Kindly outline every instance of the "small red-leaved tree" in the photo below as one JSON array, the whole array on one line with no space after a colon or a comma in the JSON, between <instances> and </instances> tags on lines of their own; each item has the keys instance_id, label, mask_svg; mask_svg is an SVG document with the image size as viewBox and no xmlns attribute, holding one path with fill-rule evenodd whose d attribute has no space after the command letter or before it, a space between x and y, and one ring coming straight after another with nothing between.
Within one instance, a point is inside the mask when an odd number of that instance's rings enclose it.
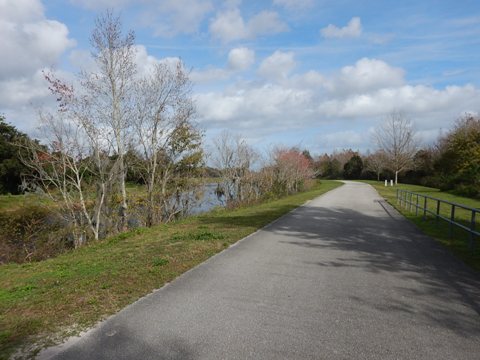
<instances>
[{"instance_id":1,"label":"small red-leaved tree","mask_svg":"<svg viewBox=\"0 0 480 360\"><path fill-rule=\"evenodd\" d=\"M303 190L307 180L312 178L314 174L311 164L308 158L295 148L289 149L275 149L274 154L275 170L276 174L274 187L277 193L281 195L294 193Z\"/></svg>"}]
</instances>

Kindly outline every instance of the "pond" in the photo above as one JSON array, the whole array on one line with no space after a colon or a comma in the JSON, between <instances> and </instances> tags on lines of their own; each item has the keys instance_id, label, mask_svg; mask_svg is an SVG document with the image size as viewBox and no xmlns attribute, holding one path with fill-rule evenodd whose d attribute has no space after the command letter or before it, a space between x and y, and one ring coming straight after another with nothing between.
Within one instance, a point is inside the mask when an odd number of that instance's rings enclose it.
<instances>
[{"instance_id":1,"label":"pond","mask_svg":"<svg viewBox=\"0 0 480 360\"><path fill-rule=\"evenodd\" d=\"M225 205L223 196L219 198L216 196L217 183L211 183L204 185L202 190L203 196L194 206L192 206L188 213L190 215L195 215L207 212L217 207L222 207Z\"/></svg>"}]
</instances>

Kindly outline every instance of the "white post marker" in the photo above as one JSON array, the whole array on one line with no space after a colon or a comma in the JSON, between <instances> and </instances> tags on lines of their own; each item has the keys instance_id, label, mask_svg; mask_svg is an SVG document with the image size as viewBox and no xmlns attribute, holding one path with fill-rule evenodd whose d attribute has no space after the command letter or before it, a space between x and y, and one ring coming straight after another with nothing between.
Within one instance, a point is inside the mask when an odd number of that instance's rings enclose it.
<instances>
[{"instance_id":1,"label":"white post marker","mask_svg":"<svg viewBox=\"0 0 480 360\"><path fill-rule=\"evenodd\" d=\"M393 186L394 184L393 185L393 180L390 180L390 185Z\"/></svg>"},{"instance_id":2,"label":"white post marker","mask_svg":"<svg viewBox=\"0 0 480 360\"><path fill-rule=\"evenodd\" d=\"M389 186L388 185L388 181L386 179L385 181L385 187Z\"/></svg>"}]
</instances>

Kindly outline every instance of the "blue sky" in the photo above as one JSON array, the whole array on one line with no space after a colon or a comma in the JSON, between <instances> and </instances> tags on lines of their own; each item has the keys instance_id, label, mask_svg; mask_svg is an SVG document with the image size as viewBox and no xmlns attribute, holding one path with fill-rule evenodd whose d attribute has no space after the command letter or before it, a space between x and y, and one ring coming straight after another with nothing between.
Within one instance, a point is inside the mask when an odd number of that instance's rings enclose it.
<instances>
[{"instance_id":1,"label":"blue sky","mask_svg":"<svg viewBox=\"0 0 480 360\"><path fill-rule=\"evenodd\" d=\"M254 146L264 148L277 144L301 146L316 154L346 148L363 151L375 149L370 133L393 110L402 110L412 120L423 143L431 142L464 112L480 112L480 1L420 1L280 0L260 1L172 0L70 0L0 0L0 50L3 58L0 73L0 112L21 130L35 134L37 109L54 105L40 71L52 67L67 79L73 79L76 72L88 65L89 39L95 17L107 8L113 8L121 14L126 29L135 29L138 66L180 57L191 71L199 125L205 130L207 142L220 131L226 129L242 135Z\"/></svg>"}]
</instances>

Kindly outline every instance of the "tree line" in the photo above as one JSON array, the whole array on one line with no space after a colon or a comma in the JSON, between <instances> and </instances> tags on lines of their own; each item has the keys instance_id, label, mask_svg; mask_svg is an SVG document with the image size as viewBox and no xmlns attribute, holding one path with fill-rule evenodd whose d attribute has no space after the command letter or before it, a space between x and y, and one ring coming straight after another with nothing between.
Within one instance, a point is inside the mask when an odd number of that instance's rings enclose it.
<instances>
[{"instance_id":1,"label":"tree line","mask_svg":"<svg viewBox=\"0 0 480 360\"><path fill-rule=\"evenodd\" d=\"M374 140L378 150L372 153L362 154L351 149L313 157L308 150L295 147L276 147L263 156L240 137L226 132L215 138L207 167L203 133L196 124L191 82L183 62L167 63L161 62L141 73L135 61L135 36L133 32L123 33L121 19L109 11L98 18L91 36L92 54L95 64L93 70L80 72L74 84L67 83L49 71L44 74L50 90L57 100L57 110L39 112L41 140L31 139L0 117L0 193L38 193L49 199L45 208L34 204L16 213L0 214L0 262L36 260L141 226L151 226L184 216L201 196L203 183L198 181L208 168L209 176L216 176L216 194L228 208L291 194L307 189L314 183L314 178L387 179L433 186L480 198L480 118L469 114L455 122L454 127L430 146L420 147L411 121L402 113L392 112L376 130Z\"/></svg>"},{"instance_id":2,"label":"tree line","mask_svg":"<svg viewBox=\"0 0 480 360\"><path fill-rule=\"evenodd\" d=\"M195 109L188 72L181 61L158 63L141 72L135 60L135 34L131 31L124 33L120 18L109 11L97 18L91 37L92 53L95 66L91 70L78 73L75 83L68 83L52 72L44 72L49 88L57 102L57 110L39 112L40 140L31 139L0 118L0 157L0 192L18 193L22 192L39 194L48 199L43 207L40 202L14 212L0 214L0 262L38 260L72 248L138 227L147 227L177 219L187 214L194 203L200 199L203 188L202 177L206 167L202 133L195 121ZM239 137L225 133L215 141L214 157L218 178L217 195L230 207L293 193L305 189L312 177L309 163L298 150L278 148L261 165L259 155Z\"/></svg>"},{"instance_id":3,"label":"tree line","mask_svg":"<svg viewBox=\"0 0 480 360\"><path fill-rule=\"evenodd\" d=\"M220 180L217 187L217 194L223 197L227 206L234 206L287 195L302 191L310 187L313 183L314 174L312 164L306 155L297 148L275 147L265 157L248 145L244 139L224 131L219 137L214 140L214 150L212 156L213 163L220 173Z\"/></svg>"},{"instance_id":4,"label":"tree line","mask_svg":"<svg viewBox=\"0 0 480 360\"><path fill-rule=\"evenodd\" d=\"M318 178L329 178L389 180L434 187L446 191L450 191L466 196L480 198L480 117L472 114L466 114L455 121L452 128L443 134L439 135L435 142L426 146L420 146L412 123L404 114L397 112L392 112L374 132L373 140L377 148L373 153L362 153L349 149L321 155L311 161Z\"/></svg>"}]
</instances>

